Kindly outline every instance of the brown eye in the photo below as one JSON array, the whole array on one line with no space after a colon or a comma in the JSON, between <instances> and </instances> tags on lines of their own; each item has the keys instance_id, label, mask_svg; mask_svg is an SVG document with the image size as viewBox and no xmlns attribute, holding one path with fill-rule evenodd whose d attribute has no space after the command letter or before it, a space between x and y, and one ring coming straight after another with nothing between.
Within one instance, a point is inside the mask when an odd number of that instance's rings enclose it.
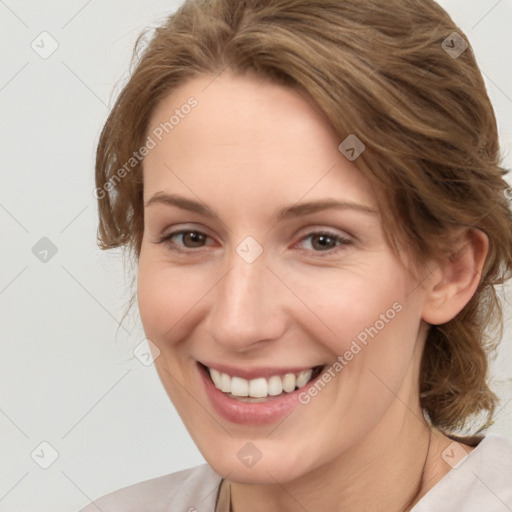
<instances>
[{"instance_id":1,"label":"brown eye","mask_svg":"<svg viewBox=\"0 0 512 512\"><path fill-rule=\"evenodd\" d=\"M173 250L178 250L176 251L191 249L201 248L211 244L211 240L209 236L202 232L191 230L181 230L179 231L173 232L161 237L157 243L164 244Z\"/></svg>"},{"instance_id":2,"label":"brown eye","mask_svg":"<svg viewBox=\"0 0 512 512\"><path fill-rule=\"evenodd\" d=\"M327 234L320 234L311 236L311 245L313 249L319 251L323 251L331 249L337 246L338 242L338 238Z\"/></svg>"},{"instance_id":3,"label":"brown eye","mask_svg":"<svg viewBox=\"0 0 512 512\"><path fill-rule=\"evenodd\" d=\"M314 233L311 233L300 240L299 246L303 249L315 252L334 252L338 250L343 246L351 245L352 241L351 240L337 234L333 234L328 232L318 232Z\"/></svg>"},{"instance_id":4,"label":"brown eye","mask_svg":"<svg viewBox=\"0 0 512 512\"><path fill-rule=\"evenodd\" d=\"M202 247L206 244L207 236L202 233L194 231L187 231L175 235L176 238L181 238L181 244L188 248L195 248Z\"/></svg>"}]
</instances>

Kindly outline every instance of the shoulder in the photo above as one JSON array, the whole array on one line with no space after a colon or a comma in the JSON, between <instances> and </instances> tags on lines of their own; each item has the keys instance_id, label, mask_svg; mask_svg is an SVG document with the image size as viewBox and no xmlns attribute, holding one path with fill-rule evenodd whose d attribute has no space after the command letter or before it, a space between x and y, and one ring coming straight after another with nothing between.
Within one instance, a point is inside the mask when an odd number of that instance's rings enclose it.
<instances>
[{"instance_id":1,"label":"shoulder","mask_svg":"<svg viewBox=\"0 0 512 512\"><path fill-rule=\"evenodd\" d=\"M467 457L459 460L443 479L436 484L418 503L411 512L425 512L433 510L440 512L479 512L483 510L487 512L498 512L512 510L512 481L510 475L512 475L512 440L493 434L488 434Z\"/></svg>"},{"instance_id":2,"label":"shoulder","mask_svg":"<svg viewBox=\"0 0 512 512\"><path fill-rule=\"evenodd\" d=\"M92 502L79 512L96 512L100 510L104 512L166 512L170 510L179 510L185 512L213 512L221 477L214 472L209 466L205 464L194 468L167 475L135 484L106 495Z\"/></svg>"}]
</instances>

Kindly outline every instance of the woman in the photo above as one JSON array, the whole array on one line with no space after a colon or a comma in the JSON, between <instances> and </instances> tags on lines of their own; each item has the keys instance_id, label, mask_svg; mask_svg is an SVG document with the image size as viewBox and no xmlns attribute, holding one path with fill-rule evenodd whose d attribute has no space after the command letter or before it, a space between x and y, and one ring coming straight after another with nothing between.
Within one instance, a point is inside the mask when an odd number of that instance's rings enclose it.
<instances>
[{"instance_id":1,"label":"woman","mask_svg":"<svg viewBox=\"0 0 512 512\"><path fill-rule=\"evenodd\" d=\"M468 43L446 13L431 0L344 1L270 0L190 0L155 33L113 109L99 141L96 172L100 217L99 238L102 248L125 246L138 261L138 301L141 317L161 381L208 465L138 484L98 500L84 510L295 511L303 510L456 511L509 510L512 506L512 442L501 437L479 435L491 421L497 398L486 384L488 357L498 336L491 330L500 313L494 287L509 277L512 264L512 226L493 110Z\"/></svg>"}]
</instances>

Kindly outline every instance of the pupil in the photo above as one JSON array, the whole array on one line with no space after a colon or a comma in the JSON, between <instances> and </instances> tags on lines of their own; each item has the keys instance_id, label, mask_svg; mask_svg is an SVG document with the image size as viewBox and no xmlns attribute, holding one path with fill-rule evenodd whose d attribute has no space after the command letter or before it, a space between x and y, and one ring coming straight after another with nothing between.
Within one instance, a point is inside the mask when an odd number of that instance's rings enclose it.
<instances>
[{"instance_id":1,"label":"pupil","mask_svg":"<svg viewBox=\"0 0 512 512\"><path fill-rule=\"evenodd\" d=\"M188 232L183 235L183 242L185 246L190 247L199 247L203 245L204 245L204 235L201 234L196 232Z\"/></svg>"}]
</instances>

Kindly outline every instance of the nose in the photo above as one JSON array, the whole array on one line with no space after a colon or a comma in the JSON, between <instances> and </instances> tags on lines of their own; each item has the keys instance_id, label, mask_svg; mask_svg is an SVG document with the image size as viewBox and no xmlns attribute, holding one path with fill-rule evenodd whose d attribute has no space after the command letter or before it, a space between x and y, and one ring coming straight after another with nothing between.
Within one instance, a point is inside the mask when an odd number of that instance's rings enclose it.
<instances>
[{"instance_id":1,"label":"nose","mask_svg":"<svg viewBox=\"0 0 512 512\"><path fill-rule=\"evenodd\" d=\"M240 352L245 352L282 337L286 327L286 316L284 304L283 288L268 267L263 256L251 264L245 261L236 254L230 260L229 271L215 288L211 298L211 306L207 321L208 332L215 342L226 348Z\"/></svg>"}]
</instances>

